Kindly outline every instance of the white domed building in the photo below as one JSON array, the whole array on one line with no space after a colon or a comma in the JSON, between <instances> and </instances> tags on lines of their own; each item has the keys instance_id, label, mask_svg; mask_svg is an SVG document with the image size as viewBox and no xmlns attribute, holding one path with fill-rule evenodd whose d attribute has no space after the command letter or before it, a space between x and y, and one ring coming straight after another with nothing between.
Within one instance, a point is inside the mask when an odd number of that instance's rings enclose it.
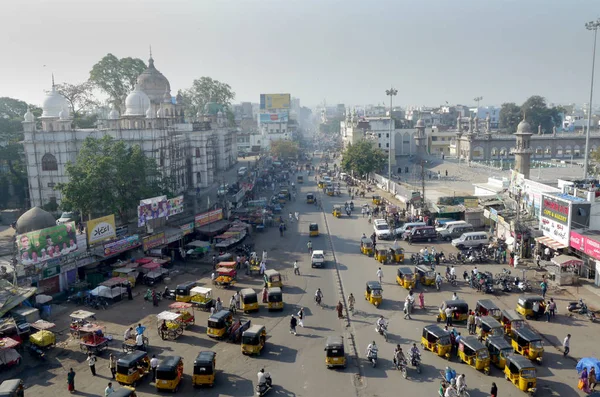
<instances>
[{"instance_id":1,"label":"white domed building","mask_svg":"<svg viewBox=\"0 0 600 397\"><path fill-rule=\"evenodd\" d=\"M93 136L98 138L107 135L123 140L132 145L139 145L148 156L154 158L164 176L172 177L176 184L176 194L209 186L215 181L215 175L234 166L237 162L237 128L217 119L216 115L190 115L191 120L186 121L181 96L173 99L169 80L155 66L151 55L146 69L138 78L136 86L125 100L123 109L114 108L99 121L97 127L92 129L73 129L69 102L56 90L53 82L51 90L47 92L42 105L42 115L37 121L29 109L24 116L24 148L27 160L31 206L43 206L51 202L60 202L61 197L55 186L59 183L68 181L65 172L66 163L74 161L86 137Z\"/></svg>"}]
</instances>

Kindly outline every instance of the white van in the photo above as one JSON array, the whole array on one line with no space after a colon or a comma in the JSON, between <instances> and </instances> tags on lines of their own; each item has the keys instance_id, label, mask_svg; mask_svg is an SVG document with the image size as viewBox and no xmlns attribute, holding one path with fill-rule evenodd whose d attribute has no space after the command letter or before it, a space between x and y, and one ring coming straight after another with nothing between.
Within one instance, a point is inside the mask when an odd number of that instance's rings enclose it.
<instances>
[{"instance_id":1,"label":"white van","mask_svg":"<svg viewBox=\"0 0 600 397\"><path fill-rule=\"evenodd\" d=\"M394 235L402 237L405 233L410 231L411 230L415 227L421 227L426 226L428 225L424 222L413 222L409 223L406 223L400 227L395 229L394 231Z\"/></svg>"},{"instance_id":2,"label":"white van","mask_svg":"<svg viewBox=\"0 0 600 397\"><path fill-rule=\"evenodd\" d=\"M238 170L238 174L239 176L243 176L245 175L247 171L247 167L240 167Z\"/></svg>"},{"instance_id":3,"label":"white van","mask_svg":"<svg viewBox=\"0 0 600 397\"><path fill-rule=\"evenodd\" d=\"M446 230L449 226L457 224L465 224L468 222L464 221L450 221L452 222L447 222L443 225L439 227L436 227L436 232L441 232L442 230Z\"/></svg>"},{"instance_id":4,"label":"white van","mask_svg":"<svg viewBox=\"0 0 600 397\"><path fill-rule=\"evenodd\" d=\"M459 238L452 240L452 245L460 249L471 248L481 248L489 243L489 236L487 232L471 232L462 234Z\"/></svg>"},{"instance_id":5,"label":"white van","mask_svg":"<svg viewBox=\"0 0 600 397\"><path fill-rule=\"evenodd\" d=\"M390 228L387 222L383 219L375 219L373 222L373 226L377 239L387 239L391 238L391 233Z\"/></svg>"},{"instance_id":6,"label":"white van","mask_svg":"<svg viewBox=\"0 0 600 397\"><path fill-rule=\"evenodd\" d=\"M461 222L449 226L437 232L439 238L443 240L450 241L461 236L466 233L472 232L475 230L471 224L465 222Z\"/></svg>"}]
</instances>

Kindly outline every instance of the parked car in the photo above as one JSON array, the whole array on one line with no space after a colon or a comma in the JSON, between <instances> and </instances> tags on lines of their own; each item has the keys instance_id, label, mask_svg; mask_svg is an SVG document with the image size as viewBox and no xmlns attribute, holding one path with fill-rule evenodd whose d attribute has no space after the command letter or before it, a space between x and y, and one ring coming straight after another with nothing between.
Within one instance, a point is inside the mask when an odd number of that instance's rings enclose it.
<instances>
[{"instance_id":1,"label":"parked car","mask_svg":"<svg viewBox=\"0 0 600 397\"><path fill-rule=\"evenodd\" d=\"M57 225L63 224L69 222L79 222L80 218L79 213L77 212L63 212L60 217L56 222Z\"/></svg>"}]
</instances>

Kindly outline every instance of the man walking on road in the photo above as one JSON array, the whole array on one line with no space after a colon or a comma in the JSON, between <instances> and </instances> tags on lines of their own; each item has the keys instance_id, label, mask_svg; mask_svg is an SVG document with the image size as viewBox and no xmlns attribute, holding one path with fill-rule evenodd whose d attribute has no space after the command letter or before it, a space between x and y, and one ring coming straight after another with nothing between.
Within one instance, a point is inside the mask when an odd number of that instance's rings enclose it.
<instances>
[{"instance_id":1,"label":"man walking on road","mask_svg":"<svg viewBox=\"0 0 600 397\"><path fill-rule=\"evenodd\" d=\"M96 376L96 370L95 366L96 362L96 357L90 352L89 354L88 352L88 357L87 359L90 370L93 376Z\"/></svg>"},{"instance_id":2,"label":"man walking on road","mask_svg":"<svg viewBox=\"0 0 600 397\"><path fill-rule=\"evenodd\" d=\"M568 334L565 338L563 342L563 347L564 351L563 356L565 356L565 357L569 354L570 350L570 342L571 334Z\"/></svg>"},{"instance_id":3,"label":"man walking on road","mask_svg":"<svg viewBox=\"0 0 600 397\"><path fill-rule=\"evenodd\" d=\"M301 327L304 327L303 321L305 317L304 308L301 308L297 314L298 316L298 322Z\"/></svg>"},{"instance_id":4,"label":"man walking on road","mask_svg":"<svg viewBox=\"0 0 600 397\"><path fill-rule=\"evenodd\" d=\"M296 329L297 325L297 320L295 316L293 315L291 315L290 324L290 333L297 335Z\"/></svg>"},{"instance_id":5,"label":"man walking on road","mask_svg":"<svg viewBox=\"0 0 600 397\"><path fill-rule=\"evenodd\" d=\"M150 361L150 365L152 376L152 381L155 382L156 380L156 372L159 361L156 357L156 355L153 355L151 360Z\"/></svg>"},{"instance_id":6,"label":"man walking on road","mask_svg":"<svg viewBox=\"0 0 600 397\"><path fill-rule=\"evenodd\" d=\"M382 284L383 272L381 268L382 267L379 267L376 274L379 280L379 283Z\"/></svg>"},{"instance_id":7,"label":"man walking on road","mask_svg":"<svg viewBox=\"0 0 600 397\"><path fill-rule=\"evenodd\" d=\"M299 269L297 261L294 261L293 267L294 271L295 276L296 275L300 275Z\"/></svg>"}]
</instances>

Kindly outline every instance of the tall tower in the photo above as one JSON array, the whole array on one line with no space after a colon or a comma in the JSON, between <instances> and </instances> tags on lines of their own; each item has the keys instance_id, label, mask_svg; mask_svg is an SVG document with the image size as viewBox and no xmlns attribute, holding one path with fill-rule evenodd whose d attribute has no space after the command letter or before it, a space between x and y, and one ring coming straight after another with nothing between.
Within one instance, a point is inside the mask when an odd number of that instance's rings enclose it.
<instances>
[{"instance_id":1,"label":"tall tower","mask_svg":"<svg viewBox=\"0 0 600 397\"><path fill-rule=\"evenodd\" d=\"M415 138L416 152L417 157L424 157L427 153L427 137L425 133L425 124L423 120L419 119L416 124L416 132L414 138Z\"/></svg>"},{"instance_id":2,"label":"tall tower","mask_svg":"<svg viewBox=\"0 0 600 397\"><path fill-rule=\"evenodd\" d=\"M516 171L524 175L524 178L529 179L530 175L530 160L532 152L530 145L531 136L533 135L530 124L523 119L518 125L516 134L514 134L516 138L516 147L514 151L515 159L515 171Z\"/></svg>"}]
</instances>

